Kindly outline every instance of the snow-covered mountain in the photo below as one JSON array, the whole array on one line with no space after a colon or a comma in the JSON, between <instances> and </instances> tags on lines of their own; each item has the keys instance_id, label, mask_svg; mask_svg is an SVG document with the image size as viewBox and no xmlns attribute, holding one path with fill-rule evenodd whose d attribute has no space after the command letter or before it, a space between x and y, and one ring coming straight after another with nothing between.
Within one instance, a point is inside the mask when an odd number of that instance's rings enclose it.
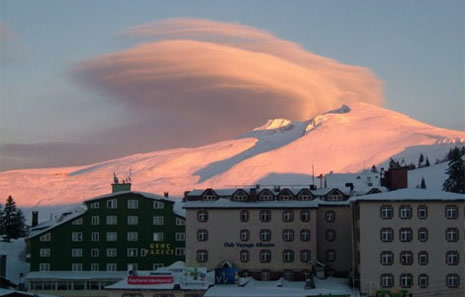
<instances>
[{"instance_id":1,"label":"snow-covered mountain","mask_svg":"<svg viewBox=\"0 0 465 297\"><path fill-rule=\"evenodd\" d=\"M182 196L183 192L195 188L218 187L230 187L235 185L268 184L311 184L313 166L315 175L331 172L357 172L374 164L379 167L385 166L391 156L395 156L399 160L404 159L406 163L417 162L419 154L423 153L433 164L436 158L442 158L452 146L465 144L465 132L438 128L422 123L402 114L364 103L356 103L325 113L303 122L295 122L283 119L271 120L267 123L236 139L211 144L194 148L179 148L134 155L84 166L58 168L15 170L0 173L0 194L13 196L20 206L41 206L76 203L95 196L109 192L114 172L123 178L132 171L133 190L159 193L169 192L171 196Z\"/></svg>"}]
</instances>

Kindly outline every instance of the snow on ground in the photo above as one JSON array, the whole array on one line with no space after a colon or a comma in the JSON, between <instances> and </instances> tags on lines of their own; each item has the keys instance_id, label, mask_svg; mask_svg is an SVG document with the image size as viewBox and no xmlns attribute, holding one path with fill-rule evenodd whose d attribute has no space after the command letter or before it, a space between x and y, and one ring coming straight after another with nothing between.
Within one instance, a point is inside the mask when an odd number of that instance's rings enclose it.
<instances>
[{"instance_id":1,"label":"snow on ground","mask_svg":"<svg viewBox=\"0 0 465 297\"><path fill-rule=\"evenodd\" d=\"M26 274L29 270L29 265L26 261L26 244L24 239L18 239L16 240L12 240L8 243L9 242L0 242L0 255L7 255L6 276L9 280L17 284L19 283L20 277L20 273Z\"/></svg>"},{"instance_id":2,"label":"snow on ground","mask_svg":"<svg viewBox=\"0 0 465 297\"><path fill-rule=\"evenodd\" d=\"M181 148L134 155L89 165L60 168L13 170L0 173L0 192L12 196L20 207L34 207L78 203L90 198L111 192L110 184L113 179L113 171L124 179L132 170L133 190L138 191L157 193L169 192L170 197L182 197L184 192L196 188L223 188L233 185L270 184L310 184L312 179L312 167L316 176L330 172L359 172L375 163L379 168L393 156L397 159L417 163L419 154L422 153L429 158L431 164L435 163L436 158L442 158L452 146L465 144L465 132L437 128L417 121L402 114L364 103L355 103L337 110L320 115L303 122L293 122L282 119L274 120L236 139L211 144L194 148ZM418 177L412 176L416 185ZM435 182L427 180L427 185Z\"/></svg>"}]
</instances>

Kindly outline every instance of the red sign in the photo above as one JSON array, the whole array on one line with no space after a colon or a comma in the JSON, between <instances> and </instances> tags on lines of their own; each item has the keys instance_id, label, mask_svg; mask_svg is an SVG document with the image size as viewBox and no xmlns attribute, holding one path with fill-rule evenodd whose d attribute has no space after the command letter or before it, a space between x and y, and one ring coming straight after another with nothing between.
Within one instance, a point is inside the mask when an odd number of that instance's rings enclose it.
<instances>
[{"instance_id":1,"label":"red sign","mask_svg":"<svg viewBox=\"0 0 465 297\"><path fill-rule=\"evenodd\" d=\"M155 276L129 276L128 279L128 284L135 285L150 285L165 284L169 284L174 282L174 280L173 276L167 275L159 275Z\"/></svg>"}]
</instances>

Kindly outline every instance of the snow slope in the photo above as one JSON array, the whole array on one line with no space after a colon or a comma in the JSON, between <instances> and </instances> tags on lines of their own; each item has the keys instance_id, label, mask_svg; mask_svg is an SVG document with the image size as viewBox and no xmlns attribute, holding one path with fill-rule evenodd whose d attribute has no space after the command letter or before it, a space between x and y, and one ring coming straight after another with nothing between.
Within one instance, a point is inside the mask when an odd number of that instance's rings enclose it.
<instances>
[{"instance_id":1,"label":"snow slope","mask_svg":"<svg viewBox=\"0 0 465 297\"><path fill-rule=\"evenodd\" d=\"M0 255L7 255L6 278L18 285L20 279L20 273L26 274L29 270L29 265L26 261L26 244L24 239L18 239L16 240L12 240L9 242L0 242Z\"/></svg>"},{"instance_id":2,"label":"snow slope","mask_svg":"<svg viewBox=\"0 0 465 297\"><path fill-rule=\"evenodd\" d=\"M399 160L404 159L406 163L417 161L420 152L427 156L433 165L436 158L442 158L452 146L465 144L465 132L438 128L417 121L402 114L364 103L356 103L320 115L303 122L294 122L284 119L272 120L260 127L235 139L194 148L180 148L133 155L121 158L83 166L60 168L13 170L0 173L0 194L13 196L19 205L33 207L77 203L86 199L109 192L114 171L122 178L132 170L133 190L160 193L167 191L172 196L182 196L183 192L194 188L217 187L227 187L232 185L269 184L311 184L312 164L316 175L325 174L331 171L342 173L347 172L358 172L374 164L384 166L391 156L395 156Z\"/></svg>"}]
</instances>

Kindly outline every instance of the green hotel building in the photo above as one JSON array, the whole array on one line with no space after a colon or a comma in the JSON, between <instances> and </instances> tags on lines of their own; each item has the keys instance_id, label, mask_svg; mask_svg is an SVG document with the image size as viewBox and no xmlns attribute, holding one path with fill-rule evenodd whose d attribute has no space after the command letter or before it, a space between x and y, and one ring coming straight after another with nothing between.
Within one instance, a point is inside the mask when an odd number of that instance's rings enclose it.
<instances>
[{"instance_id":1,"label":"green hotel building","mask_svg":"<svg viewBox=\"0 0 465 297\"><path fill-rule=\"evenodd\" d=\"M27 239L27 257L30 264L30 273L26 276L31 290L60 290L60 284L63 290L81 290L98 289L127 275L128 270L150 270L169 265L177 261L184 261L185 237L185 216L175 208L175 202L167 197L149 193L130 191L131 183L115 183L111 194L96 197L84 202L82 206L64 213L54 220L38 224L38 214L34 212L31 231ZM76 275L80 275L80 281L72 281ZM92 281L100 278L98 284Z\"/></svg>"}]
</instances>

